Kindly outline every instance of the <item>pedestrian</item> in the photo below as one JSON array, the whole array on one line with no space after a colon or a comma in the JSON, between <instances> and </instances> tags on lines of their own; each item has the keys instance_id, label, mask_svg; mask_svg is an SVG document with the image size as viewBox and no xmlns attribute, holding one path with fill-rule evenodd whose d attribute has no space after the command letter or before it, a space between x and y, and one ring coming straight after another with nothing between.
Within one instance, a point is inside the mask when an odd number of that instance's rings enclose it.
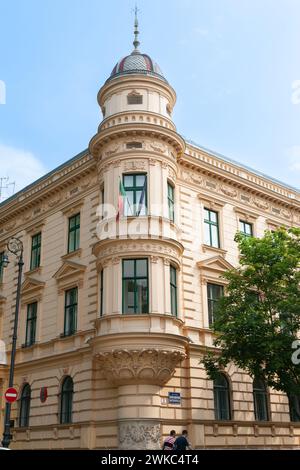
<instances>
[{"instance_id":1,"label":"pedestrian","mask_svg":"<svg viewBox=\"0 0 300 470\"><path fill-rule=\"evenodd\" d=\"M170 435L165 439L163 443L162 450L171 450L173 449L174 441L175 443L176 434L175 430L171 430L170 433Z\"/></svg>"},{"instance_id":2,"label":"pedestrian","mask_svg":"<svg viewBox=\"0 0 300 470\"><path fill-rule=\"evenodd\" d=\"M181 451L190 450L192 449L191 445L188 440L188 432L187 430L183 430L181 436L177 437L173 445L173 449L177 451Z\"/></svg>"}]
</instances>

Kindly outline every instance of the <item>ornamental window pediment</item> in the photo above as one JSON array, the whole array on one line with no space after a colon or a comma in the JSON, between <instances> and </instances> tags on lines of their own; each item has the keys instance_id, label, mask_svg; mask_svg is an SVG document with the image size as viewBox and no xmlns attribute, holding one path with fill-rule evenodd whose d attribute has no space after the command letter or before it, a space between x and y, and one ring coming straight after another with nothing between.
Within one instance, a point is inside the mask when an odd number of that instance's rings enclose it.
<instances>
[{"instance_id":1,"label":"ornamental window pediment","mask_svg":"<svg viewBox=\"0 0 300 470\"><path fill-rule=\"evenodd\" d=\"M27 278L26 278L21 287L21 295L22 303L28 303L34 300L38 300L41 298L45 284L45 282L29 277Z\"/></svg>"},{"instance_id":2,"label":"ornamental window pediment","mask_svg":"<svg viewBox=\"0 0 300 470\"><path fill-rule=\"evenodd\" d=\"M207 258L196 263L198 267L201 271L201 278L204 280L215 280L219 279L222 274L226 271L235 267L221 256L220 255ZM223 280L224 284L227 281Z\"/></svg>"},{"instance_id":3,"label":"ornamental window pediment","mask_svg":"<svg viewBox=\"0 0 300 470\"><path fill-rule=\"evenodd\" d=\"M70 260L66 260L59 269L53 276L57 283L60 289L65 290L71 286L75 286L82 287L84 273L86 269L86 266Z\"/></svg>"}]
</instances>

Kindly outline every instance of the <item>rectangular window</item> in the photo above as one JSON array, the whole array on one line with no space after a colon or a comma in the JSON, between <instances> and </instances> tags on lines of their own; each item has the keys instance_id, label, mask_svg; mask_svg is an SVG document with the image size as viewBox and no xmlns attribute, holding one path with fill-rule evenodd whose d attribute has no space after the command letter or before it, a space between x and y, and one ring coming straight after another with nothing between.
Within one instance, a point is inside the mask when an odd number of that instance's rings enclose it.
<instances>
[{"instance_id":1,"label":"rectangular window","mask_svg":"<svg viewBox=\"0 0 300 470\"><path fill-rule=\"evenodd\" d=\"M123 183L124 189L126 193L126 197L124 203L124 216L142 216L147 214L147 174L127 174L123 176Z\"/></svg>"},{"instance_id":2,"label":"rectangular window","mask_svg":"<svg viewBox=\"0 0 300 470\"><path fill-rule=\"evenodd\" d=\"M105 216L104 209L103 205L104 207L105 201L105 196L104 185L102 185L101 190L101 203L102 207L101 212L101 218L103 219Z\"/></svg>"},{"instance_id":3,"label":"rectangular window","mask_svg":"<svg viewBox=\"0 0 300 470\"><path fill-rule=\"evenodd\" d=\"M100 315L102 318L103 314L103 287L104 275L103 268L100 272Z\"/></svg>"},{"instance_id":4,"label":"rectangular window","mask_svg":"<svg viewBox=\"0 0 300 470\"><path fill-rule=\"evenodd\" d=\"M204 218L205 238L204 243L207 245L218 248L220 248L219 233L218 213L214 211L213 211L206 208L204 210Z\"/></svg>"},{"instance_id":5,"label":"rectangular window","mask_svg":"<svg viewBox=\"0 0 300 470\"><path fill-rule=\"evenodd\" d=\"M170 288L171 308L171 314L177 317L177 272L175 267L174 266L170 266Z\"/></svg>"},{"instance_id":6,"label":"rectangular window","mask_svg":"<svg viewBox=\"0 0 300 470\"><path fill-rule=\"evenodd\" d=\"M67 336L74 334L76 332L77 324L77 319L78 297L78 291L77 287L67 290L65 293L65 303L64 326L64 335Z\"/></svg>"},{"instance_id":7,"label":"rectangular window","mask_svg":"<svg viewBox=\"0 0 300 470\"><path fill-rule=\"evenodd\" d=\"M134 314L149 313L148 290L148 259L129 259L127 260L123 260L122 265L122 281L123 313L126 314Z\"/></svg>"},{"instance_id":8,"label":"rectangular window","mask_svg":"<svg viewBox=\"0 0 300 470\"><path fill-rule=\"evenodd\" d=\"M35 303L28 304L27 307L27 312L26 329L25 346L30 346L34 344L35 343L36 331L37 308L37 302L33 302Z\"/></svg>"},{"instance_id":9,"label":"rectangular window","mask_svg":"<svg viewBox=\"0 0 300 470\"><path fill-rule=\"evenodd\" d=\"M127 96L127 101L129 105L138 104L142 104L143 102L143 96L141 95L136 94L132 94Z\"/></svg>"},{"instance_id":10,"label":"rectangular window","mask_svg":"<svg viewBox=\"0 0 300 470\"><path fill-rule=\"evenodd\" d=\"M168 184L168 202L169 218L173 223L175 219L174 214L174 186L169 183Z\"/></svg>"},{"instance_id":11,"label":"rectangular window","mask_svg":"<svg viewBox=\"0 0 300 470\"><path fill-rule=\"evenodd\" d=\"M80 241L80 213L77 214L69 218L68 237L68 253L72 252L78 249L79 249Z\"/></svg>"},{"instance_id":12,"label":"rectangular window","mask_svg":"<svg viewBox=\"0 0 300 470\"><path fill-rule=\"evenodd\" d=\"M5 253L6 252L1 252L0 255L0 283L4 282L3 281L3 275L4 271L3 260Z\"/></svg>"},{"instance_id":13,"label":"rectangular window","mask_svg":"<svg viewBox=\"0 0 300 470\"><path fill-rule=\"evenodd\" d=\"M30 271L31 270L35 269L40 266L41 254L41 233L32 236L31 253Z\"/></svg>"},{"instance_id":14,"label":"rectangular window","mask_svg":"<svg viewBox=\"0 0 300 470\"><path fill-rule=\"evenodd\" d=\"M218 302L220 298L224 295L224 290L223 286L215 284L212 284L208 283L207 286L208 309L208 313L209 325L210 326L212 325L215 319L215 314L217 307Z\"/></svg>"},{"instance_id":15,"label":"rectangular window","mask_svg":"<svg viewBox=\"0 0 300 470\"><path fill-rule=\"evenodd\" d=\"M242 220L240 220L239 223L239 229L242 234L248 237L249 237L253 236L253 227L251 223L246 222Z\"/></svg>"}]
</instances>

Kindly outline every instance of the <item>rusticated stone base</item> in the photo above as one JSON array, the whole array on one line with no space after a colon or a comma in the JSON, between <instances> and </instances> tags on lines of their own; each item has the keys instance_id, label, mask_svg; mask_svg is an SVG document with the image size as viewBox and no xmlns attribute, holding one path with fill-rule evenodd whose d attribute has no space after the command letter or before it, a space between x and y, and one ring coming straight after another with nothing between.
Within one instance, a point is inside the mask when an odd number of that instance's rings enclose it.
<instances>
[{"instance_id":1,"label":"rusticated stone base","mask_svg":"<svg viewBox=\"0 0 300 470\"><path fill-rule=\"evenodd\" d=\"M160 449L160 445L161 429L160 423L150 420L143 420L139 421L129 420L131 421L119 422L119 449L126 450L155 450Z\"/></svg>"}]
</instances>

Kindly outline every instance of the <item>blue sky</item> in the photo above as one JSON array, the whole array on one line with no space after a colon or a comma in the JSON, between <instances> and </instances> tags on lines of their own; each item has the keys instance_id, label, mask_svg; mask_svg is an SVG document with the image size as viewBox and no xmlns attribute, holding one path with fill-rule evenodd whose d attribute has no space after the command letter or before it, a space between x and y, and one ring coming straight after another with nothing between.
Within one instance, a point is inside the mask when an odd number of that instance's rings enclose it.
<instances>
[{"instance_id":1,"label":"blue sky","mask_svg":"<svg viewBox=\"0 0 300 470\"><path fill-rule=\"evenodd\" d=\"M141 50L152 56L159 64L168 80L175 89L178 97L174 118L179 133L205 147L209 148L295 186L300 187L300 0L138 0ZM117 61L132 51L134 0L43 0L0 0L0 81L6 85L6 104L0 104L0 177L8 176L15 181L17 190L86 148L100 121L101 114L95 97Z\"/></svg>"}]
</instances>

